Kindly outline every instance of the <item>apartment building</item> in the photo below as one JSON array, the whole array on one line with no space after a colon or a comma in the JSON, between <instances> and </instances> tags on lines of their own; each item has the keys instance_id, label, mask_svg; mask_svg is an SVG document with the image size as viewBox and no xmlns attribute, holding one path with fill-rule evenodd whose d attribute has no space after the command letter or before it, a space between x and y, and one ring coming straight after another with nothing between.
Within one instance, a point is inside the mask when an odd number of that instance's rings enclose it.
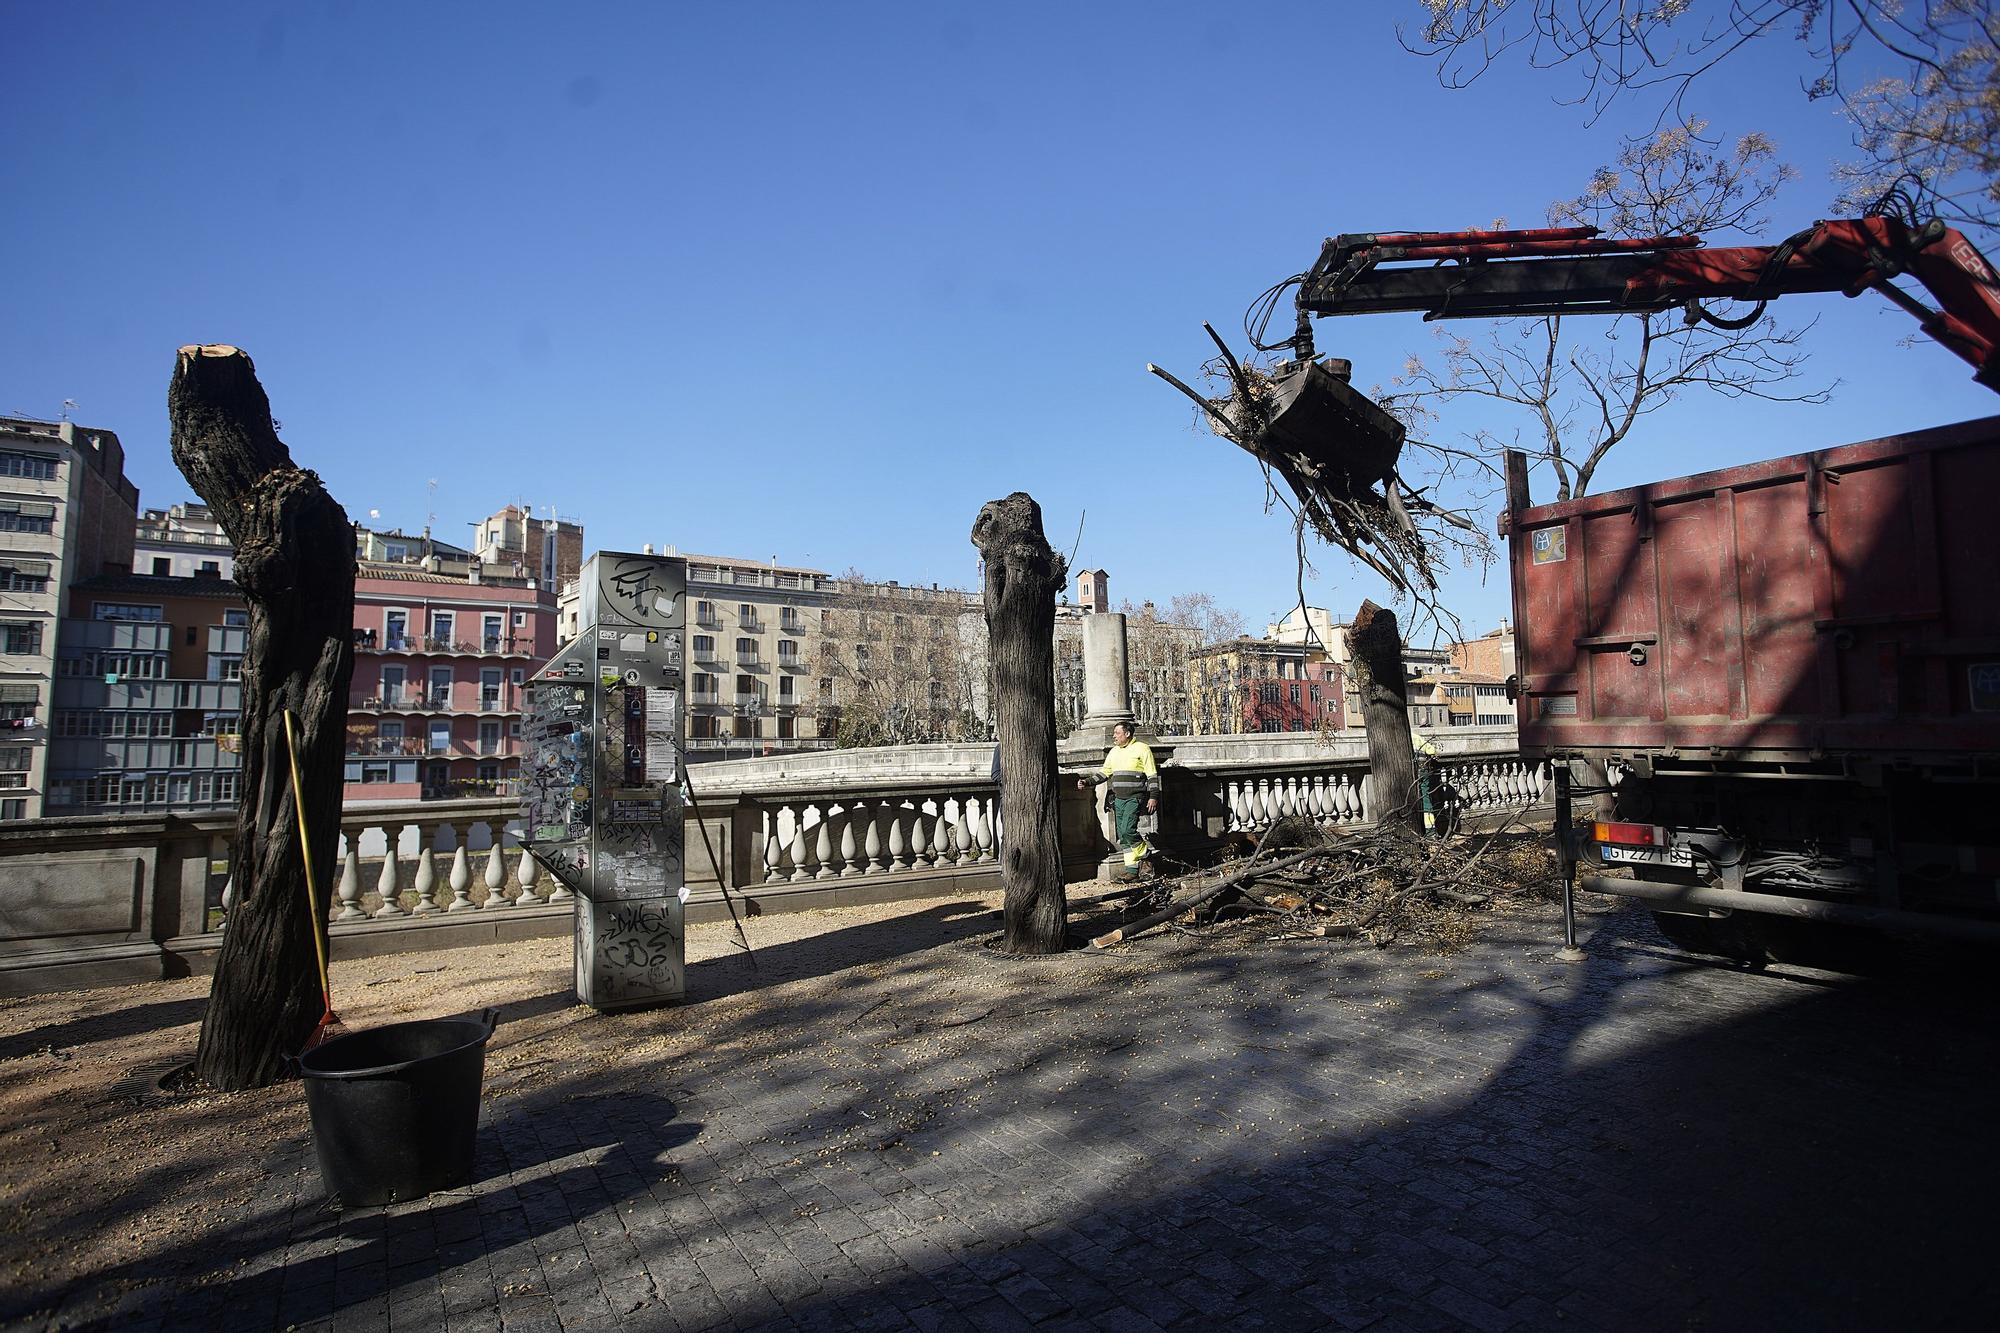
<instances>
[{"instance_id":1,"label":"apartment building","mask_svg":"<svg viewBox=\"0 0 2000 1333\"><path fill-rule=\"evenodd\" d=\"M557 614L553 591L532 578L491 577L475 562L466 578L431 571L439 557L406 552L403 562L364 561L357 577L354 619L355 659L349 702L344 800L357 802L501 794L519 776L524 683L555 651Z\"/></svg>"},{"instance_id":2,"label":"apartment building","mask_svg":"<svg viewBox=\"0 0 2000 1333\"><path fill-rule=\"evenodd\" d=\"M162 509L147 508L139 516L135 533L133 572L144 575L234 579L234 557L232 545L207 505L189 502Z\"/></svg>"},{"instance_id":3,"label":"apartment building","mask_svg":"<svg viewBox=\"0 0 2000 1333\"><path fill-rule=\"evenodd\" d=\"M72 583L109 571L130 571L138 494L123 472L124 453L115 432L73 424L0 416L0 820L43 817L48 793L48 718L66 594Z\"/></svg>"},{"instance_id":4,"label":"apartment building","mask_svg":"<svg viewBox=\"0 0 2000 1333\"><path fill-rule=\"evenodd\" d=\"M584 553L582 524L557 517L536 518L528 508L509 504L477 525L473 554L492 572L536 579L541 586L560 589L578 576Z\"/></svg>"},{"instance_id":5,"label":"apartment building","mask_svg":"<svg viewBox=\"0 0 2000 1333\"><path fill-rule=\"evenodd\" d=\"M215 809L235 804L240 760L234 744L240 728L242 662L248 630L248 609L235 585L211 574L194 577L111 574L81 581L71 589L53 683L47 812L51 815Z\"/></svg>"},{"instance_id":6,"label":"apartment building","mask_svg":"<svg viewBox=\"0 0 2000 1333\"><path fill-rule=\"evenodd\" d=\"M1245 637L1199 649L1190 655L1194 730L1201 735L1302 732L1339 728L1345 724L1342 671L1314 648Z\"/></svg>"},{"instance_id":7,"label":"apartment building","mask_svg":"<svg viewBox=\"0 0 2000 1333\"><path fill-rule=\"evenodd\" d=\"M1514 629L1505 617L1497 628L1475 638L1450 645L1449 654L1451 666L1455 671L1502 681L1516 672Z\"/></svg>"}]
</instances>

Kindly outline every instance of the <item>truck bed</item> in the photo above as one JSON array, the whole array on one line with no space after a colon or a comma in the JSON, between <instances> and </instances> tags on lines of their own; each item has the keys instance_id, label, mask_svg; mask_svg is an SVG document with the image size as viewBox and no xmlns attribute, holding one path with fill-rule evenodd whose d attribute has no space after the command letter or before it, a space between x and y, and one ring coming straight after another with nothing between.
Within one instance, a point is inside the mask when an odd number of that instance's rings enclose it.
<instances>
[{"instance_id":1,"label":"truck bed","mask_svg":"<svg viewBox=\"0 0 2000 1333\"><path fill-rule=\"evenodd\" d=\"M1518 716L1523 753L1789 761L1861 756L1873 762L1959 767L2000 760L2000 416L1543 505L1528 505L1525 462L1509 459L1510 572L1517 628Z\"/></svg>"}]
</instances>

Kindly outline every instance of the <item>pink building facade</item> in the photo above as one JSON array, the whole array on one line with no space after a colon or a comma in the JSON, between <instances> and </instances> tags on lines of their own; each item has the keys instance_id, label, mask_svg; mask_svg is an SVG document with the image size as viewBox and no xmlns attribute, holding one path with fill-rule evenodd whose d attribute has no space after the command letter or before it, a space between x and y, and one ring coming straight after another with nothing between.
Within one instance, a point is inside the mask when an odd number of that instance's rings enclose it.
<instances>
[{"instance_id":1,"label":"pink building facade","mask_svg":"<svg viewBox=\"0 0 2000 1333\"><path fill-rule=\"evenodd\" d=\"M486 584L426 572L365 568L357 580L354 628L356 650L348 714L345 801L354 802L460 797L506 793L519 776L524 682L554 653L557 622L553 591L519 580Z\"/></svg>"}]
</instances>

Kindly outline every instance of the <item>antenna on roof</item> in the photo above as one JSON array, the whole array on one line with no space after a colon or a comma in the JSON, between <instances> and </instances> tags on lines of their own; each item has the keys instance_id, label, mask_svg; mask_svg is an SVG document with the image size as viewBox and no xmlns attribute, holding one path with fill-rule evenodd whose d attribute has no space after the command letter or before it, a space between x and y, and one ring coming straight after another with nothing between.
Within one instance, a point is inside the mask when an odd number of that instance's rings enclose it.
<instances>
[{"instance_id":1,"label":"antenna on roof","mask_svg":"<svg viewBox=\"0 0 2000 1333\"><path fill-rule=\"evenodd\" d=\"M77 407L76 400L65 398L62 402L60 416L60 420L67 422L71 419L71 414Z\"/></svg>"}]
</instances>

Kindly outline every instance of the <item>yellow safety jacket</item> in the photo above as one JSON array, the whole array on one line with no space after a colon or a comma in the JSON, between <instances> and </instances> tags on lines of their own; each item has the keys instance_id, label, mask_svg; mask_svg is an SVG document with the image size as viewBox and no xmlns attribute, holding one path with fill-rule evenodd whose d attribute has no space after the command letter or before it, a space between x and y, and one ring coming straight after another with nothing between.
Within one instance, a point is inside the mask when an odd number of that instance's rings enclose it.
<instances>
[{"instance_id":1,"label":"yellow safety jacket","mask_svg":"<svg viewBox=\"0 0 2000 1333\"><path fill-rule=\"evenodd\" d=\"M1156 760L1149 746L1135 738L1122 747L1114 745L1109 751L1099 773L1111 782L1111 794L1115 797L1159 796L1161 788Z\"/></svg>"}]
</instances>

